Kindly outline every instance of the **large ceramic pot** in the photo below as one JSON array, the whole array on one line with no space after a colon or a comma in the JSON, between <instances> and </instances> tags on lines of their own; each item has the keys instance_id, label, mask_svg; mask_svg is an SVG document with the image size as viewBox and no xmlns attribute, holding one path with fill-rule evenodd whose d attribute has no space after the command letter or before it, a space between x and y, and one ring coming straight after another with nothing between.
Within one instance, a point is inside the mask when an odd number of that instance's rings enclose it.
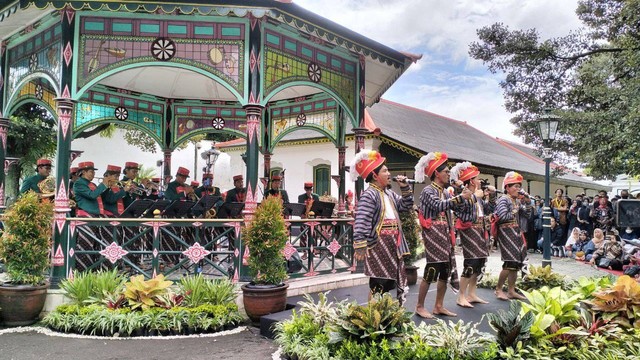
<instances>
[{"instance_id":1,"label":"large ceramic pot","mask_svg":"<svg viewBox=\"0 0 640 360\"><path fill-rule=\"evenodd\" d=\"M259 323L261 315L262 316L282 311L286 309L287 290L289 286L288 284L275 285L259 285L247 284L242 286L243 296L243 302L245 309L245 311L253 323Z\"/></svg>"},{"instance_id":2,"label":"large ceramic pot","mask_svg":"<svg viewBox=\"0 0 640 360\"><path fill-rule=\"evenodd\" d=\"M38 321L38 317L44 306L47 294L47 289L50 287L48 283L40 286L20 285L5 284L0 287L0 317L5 326L24 326L33 324Z\"/></svg>"},{"instance_id":3,"label":"large ceramic pot","mask_svg":"<svg viewBox=\"0 0 640 360\"><path fill-rule=\"evenodd\" d=\"M410 286L415 285L417 282L418 275L417 273L418 267L416 266L405 266L405 272L407 279L407 285Z\"/></svg>"}]
</instances>

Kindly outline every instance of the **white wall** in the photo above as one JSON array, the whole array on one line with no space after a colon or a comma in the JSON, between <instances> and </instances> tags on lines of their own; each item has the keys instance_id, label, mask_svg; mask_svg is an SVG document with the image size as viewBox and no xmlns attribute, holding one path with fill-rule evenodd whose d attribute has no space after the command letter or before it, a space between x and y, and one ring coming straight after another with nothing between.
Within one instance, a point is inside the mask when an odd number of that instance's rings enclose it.
<instances>
[{"instance_id":1,"label":"white wall","mask_svg":"<svg viewBox=\"0 0 640 360\"><path fill-rule=\"evenodd\" d=\"M158 145L155 153L145 152L134 146L128 144L123 137L123 130L118 129L112 138L103 138L97 135L87 139L77 139L72 142L70 149L84 151L70 166L77 166L79 162L93 161L98 169L96 175L101 177L108 164L124 167L124 163L128 161L138 162L147 168L155 168L155 176L160 177L164 167L157 167L156 162L163 159L163 154ZM189 180L196 180L194 176L194 159L197 159L197 180L201 181L202 169L206 164L200 155L204 151L210 149L211 141L201 141L201 148L194 154L194 144L190 143L185 149L174 151L172 155L172 168L171 175L174 175L180 165L192 171ZM214 173L216 186L226 189L233 187L232 181L225 181L230 175L230 159L228 155L222 153L215 164ZM225 186L218 185L219 182Z\"/></svg>"}]
</instances>

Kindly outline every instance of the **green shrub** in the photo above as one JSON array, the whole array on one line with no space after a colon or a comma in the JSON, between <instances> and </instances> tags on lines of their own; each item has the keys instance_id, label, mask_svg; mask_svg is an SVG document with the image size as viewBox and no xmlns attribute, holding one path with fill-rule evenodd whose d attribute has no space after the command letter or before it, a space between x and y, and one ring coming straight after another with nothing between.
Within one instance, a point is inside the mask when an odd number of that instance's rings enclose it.
<instances>
[{"instance_id":1,"label":"green shrub","mask_svg":"<svg viewBox=\"0 0 640 360\"><path fill-rule=\"evenodd\" d=\"M565 282L565 278L563 275L553 272L550 266L533 266L529 266L529 273L525 275L523 279L517 284L517 288L528 291L534 289L539 289L544 286L551 288L560 287L566 291L570 286Z\"/></svg>"},{"instance_id":2,"label":"green shrub","mask_svg":"<svg viewBox=\"0 0 640 360\"><path fill-rule=\"evenodd\" d=\"M12 283L19 284L27 284L35 286L43 284L50 267L49 254L51 247L52 226L53 218L53 204L48 201L41 201L36 193L28 192L20 197L10 209L6 211L3 217L4 230L0 239L0 259L4 263L6 271Z\"/></svg>"},{"instance_id":3,"label":"green shrub","mask_svg":"<svg viewBox=\"0 0 640 360\"><path fill-rule=\"evenodd\" d=\"M531 327L531 334L534 339L547 338L552 338L566 333L581 336L588 334L575 330L577 324L580 317L577 306L580 300L580 295L575 295L571 296L559 287L551 288L543 287L540 289L529 292L523 291L524 296L527 298L528 302L522 302L522 315L531 312L534 316L534 321Z\"/></svg>"},{"instance_id":4,"label":"green shrub","mask_svg":"<svg viewBox=\"0 0 640 360\"><path fill-rule=\"evenodd\" d=\"M118 273L117 269L113 269L106 271L102 270L95 272L81 272L75 271L73 279L65 279L60 283L60 287L66 292L66 296L74 303L82 306L97 303L102 303L114 297L114 294L122 293L123 286L127 279L125 275Z\"/></svg>"},{"instance_id":5,"label":"green shrub","mask_svg":"<svg viewBox=\"0 0 640 360\"><path fill-rule=\"evenodd\" d=\"M189 276L181 278L178 284L181 294L184 294L184 299L185 303L191 306L198 306L207 303L218 305L230 303L235 303L236 299L235 286L229 279L209 279L205 278L200 274L193 276Z\"/></svg>"},{"instance_id":6,"label":"green shrub","mask_svg":"<svg viewBox=\"0 0 640 360\"><path fill-rule=\"evenodd\" d=\"M490 334L483 333L477 330L478 323L465 323L461 320L455 323L451 321L447 322L436 318L436 325L422 323L416 327L415 331L426 344L435 348L445 349L450 359L466 359L471 358L480 354L488 347L495 342Z\"/></svg>"},{"instance_id":7,"label":"green shrub","mask_svg":"<svg viewBox=\"0 0 640 360\"><path fill-rule=\"evenodd\" d=\"M526 343L530 336L530 330L534 320L534 316L533 312L528 312L523 315L521 313L521 302L512 300L510 303L509 311L499 310L495 313L486 314L490 325L496 332L497 343L504 349L515 346L519 342Z\"/></svg>"}]
</instances>

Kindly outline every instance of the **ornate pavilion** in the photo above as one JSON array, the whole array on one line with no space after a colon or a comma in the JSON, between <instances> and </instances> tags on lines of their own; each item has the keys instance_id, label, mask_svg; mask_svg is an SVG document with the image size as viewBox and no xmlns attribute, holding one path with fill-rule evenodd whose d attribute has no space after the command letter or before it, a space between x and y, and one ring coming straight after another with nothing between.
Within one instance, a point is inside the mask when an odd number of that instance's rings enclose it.
<instances>
[{"instance_id":1,"label":"ornate pavilion","mask_svg":"<svg viewBox=\"0 0 640 360\"><path fill-rule=\"evenodd\" d=\"M75 134L104 123L124 123L145 132L159 143L164 153L164 174L171 174L171 154L175 148L193 136L204 133L222 133L246 138L247 191L245 217L250 218L256 206L255 190L259 175L258 156L264 156L264 173L268 174L270 156L278 141L287 134L300 129L317 131L333 141L340 166L340 196L344 195L345 128L348 123L355 128L355 153L362 147L365 131L363 124L365 107L372 105L419 56L399 52L331 22L288 1L260 0L204 0L134 1L88 0L76 1L15 0L0 8L0 134L3 141L0 147L0 163L5 171L0 171L0 208L4 208L4 178L11 149L6 149L6 138L11 116L23 104L32 103L46 108L57 119L57 133L54 262L54 281L69 275L74 251L68 242L77 223L68 220L69 190L70 144ZM154 233L162 225L154 223ZM235 253L237 263L243 255Z\"/></svg>"}]
</instances>

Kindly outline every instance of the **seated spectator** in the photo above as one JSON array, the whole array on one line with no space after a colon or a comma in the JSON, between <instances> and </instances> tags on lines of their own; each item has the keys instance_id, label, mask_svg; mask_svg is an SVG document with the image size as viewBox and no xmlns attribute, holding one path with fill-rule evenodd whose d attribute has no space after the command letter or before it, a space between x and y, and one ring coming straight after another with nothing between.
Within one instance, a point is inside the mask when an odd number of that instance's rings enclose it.
<instances>
[{"instance_id":1,"label":"seated spectator","mask_svg":"<svg viewBox=\"0 0 640 360\"><path fill-rule=\"evenodd\" d=\"M584 260L585 254L584 256L586 245L590 242L587 235L587 231L583 230L580 232L578 240L573 244L569 247L568 243L567 246L568 256L573 257L577 260Z\"/></svg>"},{"instance_id":2,"label":"seated spectator","mask_svg":"<svg viewBox=\"0 0 640 360\"><path fill-rule=\"evenodd\" d=\"M558 225L556 220L553 216L550 219L550 233L551 231L550 243L553 254L553 256L559 256L559 250L553 248L557 247L555 246L559 246L563 249L561 254L564 254L564 248L563 248L565 241L563 234L562 227ZM543 242L544 238L541 238L537 243L539 251L543 252Z\"/></svg>"},{"instance_id":3,"label":"seated spectator","mask_svg":"<svg viewBox=\"0 0 640 360\"><path fill-rule=\"evenodd\" d=\"M612 270L622 270L623 266L623 262L624 252L618 235L609 235L601 248L595 251L590 261L590 263L602 268L606 268Z\"/></svg>"},{"instance_id":4,"label":"seated spectator","mask_svg":"<svg viewBox=\"0 0 640 360\"><path fill-rule=\"evenodd\" d=\"M573 245L577 242L578 242L581 231L579 227L574 227L571 231L566 241L565 246L565 252L570 252L572 248Z\"/></svg>"},{"instance_id":5,"label":"seated spectator","mask_svg":"<svg viewBox=\"0 0 640 360\"><path fill-rule=\"evenodd\" d=\"M603 246L605 240L604 233L602 229L596 228L594 231L594 235L591 241L586 245L584 249L585 255L585 260L590 261L592 258L594 252L599 249Z\"/></svg>"}]
</instances>

